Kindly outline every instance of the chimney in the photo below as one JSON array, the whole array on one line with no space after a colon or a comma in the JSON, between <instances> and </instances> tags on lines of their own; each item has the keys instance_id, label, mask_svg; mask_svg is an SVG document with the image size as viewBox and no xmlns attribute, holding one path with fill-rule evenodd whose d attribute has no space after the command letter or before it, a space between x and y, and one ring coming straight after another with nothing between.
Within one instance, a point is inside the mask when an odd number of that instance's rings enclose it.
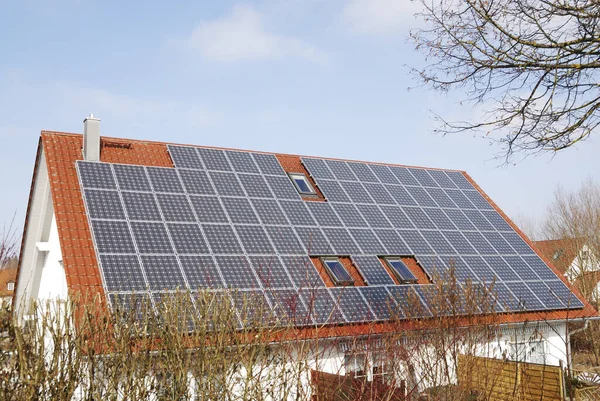
<instances>
[{"instance_id":1,"label":"chimney","mask_svg":"<svg viewBox=\"0 0 600 401\"><path fill-rule=\"evenodd\" d=\"M85 160L90 161L100 161L100 119L95 118L93 114L89 114L91 115L84 120L83 147L83 155Z\"/></svg>"}]
</instances>

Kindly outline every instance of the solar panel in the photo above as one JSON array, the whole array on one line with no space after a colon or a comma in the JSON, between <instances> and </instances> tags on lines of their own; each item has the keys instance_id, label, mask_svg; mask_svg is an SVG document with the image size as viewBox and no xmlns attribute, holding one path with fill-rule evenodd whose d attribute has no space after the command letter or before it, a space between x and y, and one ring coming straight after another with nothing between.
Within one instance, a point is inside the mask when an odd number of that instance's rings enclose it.
<instances>
[{"instance_id":1,"label":"solar panel","mask_svg":"<svg viewBox=\"0 0 600 401\"><path fill-rule=\"evenodd\" d=\"M176 257L171 255L142 255L141 258L143 268L149 284L150 289L154 291L184 289L187 287Z\"/></svg>"},{"instance_id":2,"label":"solar panel","mask_svg":"<svg viewBox=\"0 0 600 401\"><path fill-rule=\"evenodd\" d=\"M327 240L320 228L316 227L302 227L296 226L294 229L309 255L333 255L335 252Z\"/></svg>"},{"instance_id":3,"label":"solar panel","mask_svg":"<svg viewBox=\"0 0 600 401\"><path fill-rule=\"evenodd\" d=\"M456 189L444 189L445 192L459 208L464 209L477 209L460 190Z\"/></svg>"},{"instance_id":4,"label":"solar panel","mask_svg":"<svg viewBox=\"0 0 600 401\"><path fill-rule=\"evenodd\" d=\"M465 238L463 234L457 231L442 231L442 233L446 238L449 241L459 254L463 255L476 254L477 252L466 238Z\"/></svg>"},{"instance_id":5,"label":"solar panel","mask_svg":"<svg viewBox=\"0 0 600 401\"><path fill-rule=\"evenodd\" d=\"M325 161L320 159L302 158L301 161L307 169L312 177L319 179L328 179L333 180L335 178L325 163Z\"/></svg>"},{"instance_id":6,"label":"solar panel","mask_svg":"<svg viewBox=\"0 0 600 401\"><path fill-rule=\"evenodd\" d=\"M530 311L542 310L546 309L545 305L541 302L525 283L521 282L513 282L509 283L505 283L512 293L518 302L519 309Z\"/></svg>"},{"instance_id":7,"label":"solar panel","mask_svg":"<svg viewBox=\"0 0 600 401\"><path fill-rule=\"evenodd\" d=\"M490 204L478 191L474 190L467 190L463 191L463 193L478 209L489 210L494 210L494 209Z\"/></svg>"},{"instance_id":8,"label":"solar panel","mask_svg":"<svg viewBox=\"0 0 600 401\"><path fill-rule=\"evenodd\" d=\"M436 227L431 220L430 220L422 209L417 207L402 207L402 209L411 221L415 226L416 228L421 229L435 229Z\"/></svg>"},{"instance_id":9,"label":"solar panel","mask_svg":"<svg viewBox=\"0 0 600 401\"><path fill-rule=\"evenodd\" d=\"M330 291L335 303L336 303L348 322L368 322L374 320L374 316L369 307L356 287L338 287L336 288L331 288Z\"/></svg>"},{"instance_id":10,"label":"solar panel","mask_svg":"<svg viewBox=\"0 0 600 401\"><path fill-rule=\"evenodd\" d=\"M363 218L354 205L350 204L333 204L332 206L336 213L340 218L344 225L348 227L368 227L367 222Z\"/></svg>"},{"instance_id":11,"label":"solar panel","mask_svg":"<svg viewBox=\"0 0 600 401\"><path fill-rule=\"evenodd\" d=\"M131 227L138 251L143 254L170 254L174 253L165 225L162 223L138 222L131 222Z\"/></svg>"},{"instance_id":12,"label":"solar panel","mask_svg":"<svg viewBox=\"0 0 600 401\"><path fill-rule=\"evenodd\" d=\"M251 199L250 201L259 218L263 224L286 225L289 223L283 212L277 201L269 199Z\"/></svg>"},{"instance_id":13,"label":"solar panel","mask_svg":"<svg viewBox=\"0 0 600 401\"><path fill-rule=\"evenodd\" d=\"M442 254L453 255L458 253L455 250L445 238L440 231L421 231L421 233L437 254Z\"/></svg>"},{"instance_id":14,"label":"solar panel","mask_svg":"<svg viewBox=\"0 0 600 401\"><path fill-rule=\"evenodd\" d=\"M376 204L384 205L382 204L389 205L395 205L396 201L392 197L383 185L378 183L371 183L367 182L362 184Z\"/></svg>"},{"instance_id":15,"label":"solar panel","mask_svg":"<svg viewBox=\"0 0 600 401\"><path fill-rule=\"evenodd\" d=\"M176 170L169 168L151 167L147 167L146 170L151 182L152 187L155 192L180 193L184 193L183 187L181 184Z\"/></svg>"},{"instance_id":16,"label":"solar panel","mask_svg":"<svg viewBox=\"0 0 600 401\"><path fill-rule=\"evenodd\" d=\"M529 287L546 307L548 309L563 309L567 306L551 291L547 285L542 282L528 282L527 284Z\"/></svg>"},{"instance_id":17,"label":"solar panel","mask_svg":"<svg viewBox=\"0 0 600 401\"><path fill-rule=\"evenodd\" d=\"M401 229L405 228L410 229L414 228L414 225L402 210L400 207L392 206L381 206L381 209L384 214L391 223L394 228Z\"/></svg>"},{"instance_id":18,"label":"solar panel","mask_svg":"<svg viewBox=\"0 0 600 401\"><path fill-rule=\"evenodd\" d=\"M309 226L316 226L317 224L309 212L305 202L299 201L280 201L279 203L288 219L292 225Z\"/></svg>"},{"instance_id":19,"label":"solar panel","mask_svg":"<svg viewBox=\"0 0 600 401\"><path fill-rule=\"evenodd\" d=\"M352 202L359 203L375 203L371 197L360 182L342 181L340 183L348 196Z\"/></svg>"},{"instance_id":20,"label":"solar panel","mask_svg":"<svg viewBox=\"0 0 600 401\"><path fill-rule=\"evenodd\" d=\"M402 239L408 246L411 250L411 254L420 255L430 255L434 253L432 249L418 231L410 230L397 230L397 232Z\"/></svg>"},{"instance_id":21,"label":"solar panel","mask_svg":"<svg viewBox=\"0 0 600 401\"><path fill-rule=\"evenodd\" d=\"M241 246L231 226L229 225L202 224L202 228L213 254L243 254Z\"/></svg>"},{"instance_id":22,"label":"solar panel","mask_svg":"<svg viewBox=\"0 0 600 401\"><path fill-rule=\"evenodd\" d=\"M224 151L231 164L236 172L249 173L254 173L259 174L260 172L250 153L246 152L228 151Z\"/></svg>"},{"instance_id":23,"label":"solar panel","mask_svg":"<svg viewBox=\"0 0 600 401\"><path fill-rule=\"evenodd\" d=\"M390 195L394 199L397 204L407 206L416 206L417 204L413 198L409 194L407 190L403 187L399 185L384 185Z\"/></svg>"},{"instance_id":24,"label":"solar panel","mask_svg":"<svg viewBox=\"0 0 600 401\"><path fill-rule=\"evenodd\" d=\"M560 299L563 304L572 309L575 308L581 308L585 305L576 297L574 293L570 291L568 287L560 280L552 280L550 281L546 281L545 283L549 288L552 293Z\"/></svg>"},{"instance_id":25,"label":"solar panel","mask_svg":"<svg viewBox=\"0 0 600 401\"><path fill-rule=\"evenodd\" d=\"M228 223L229 221L221 204L219 198L210 196L190 196L190 200L199 221L203 223Z\"/></svg>"},{"instance_id":26,"label":"solar panel","mask_svg":"<svg viewBox=\"0 0 600 401\"><path fill-rule=\"evenodd\" d=\"M307 204L308 208L312 214L319 225L323 226L342 227L343 225L330 204L326 202L308 202Z\"/></svg>"},{"instance_id":27,"label":"solar panel","mask_svg":"<svg viewBox=\"0 0 600 401\"><path fill-rule=\"evenodd\" d=\"M516 253L513 249L499 233L495 232L488 232L490 233L485 233L485 237L496 250L500 254L510 255Z\"/></svg>"},{"instance_id":28,"label":"solar panel","mask_svg":"<svg viewBox=\"0 0 600 401\"><path fill-rule=\"evenodd\" d=\"M242 290L238 291L235 291L230 294L232 298L238 316L239 316L242 327L249 328L254 328L260 325L264 326L274 322L274 318L271 307L263 291L257 290Z\"/></svg>"},{"instance_id":29,"label":"solar panel","mask_svg":"<svg viewBox=\"0 0 600 401\"><path fill-rule=\"evenodd\" d=\"M335 254L340 255L346 255L359 254L360 250L346 229L342 228L323 228L323 231L331 244L335 250Z\"/></svg>"},{"instance_id":30,"label":"solar panel","mask_svg":"<svg viewBox=\"0 0 600 401\"><path fill-rule=\"evenodd\" d=\"M239 196L244 197L246 195L240 184L237 179L235 174L231 173L223 172L209 171L209 176L213 183L218 194L222 196Z\"/></svg>"},{"instance_id":31,"label":"solar panel","mask_svg":"<svg viewBox=\"0 0 600 401\"><path fill-rule=\"evenodd\" d=\"M88 213L91 218L106 219L125 220L125 214L118 191L110 191L86 189L84 193L86 201Z\"/></svg>"},{"instance_id":32,"label":"solar panel","mask_svg":"<svg viewBox=\"0 0 600 401\"><path fill-rule=\"evenodd\" d=\"M274 254L274 250L264 229L262 226L240 225L236 225L235 229L244 248L247 254Z\"/></svg>"},{"instance_id":33,"label":"solar panel","mask_svg":"<svg viewBox=\"0 0 600 401\"><path fill-rule=\"evenodd\" d=\"M203 288L222 288L224 285L214 260L210 255L196 255L192 256L181 256L179 257L184 275L188 283L191 290L195 290Z\"/></svg>"},{"instance_id":34,"label":"solar panel","mask_svg":"<svg viewBox=\"0 0 600 401\"><path fill-rule=\"evenodd\" d=\"M471 271L483 282L492 282L497 281L495 272L491 271L488 264L484 260L481 256L462 256L462 258Z\"/></svg>"},{"instance_id":35,"label":"solar panel","mask_svg":"<svg viewBox=\"0 0 600 401\"><path fill-rule=\"evenodd\" d=\"M370 227L375 228L391 228L392 225L381 211L378 206L374 205L356 205L357 208Z\"/></svg>"},{"instance_id":36,"label":"solar panel","mask_svg":"<svg viewBox=\"0 0 600 401\"><path fill-rule=\"evenodd\" d=\"M175 251L179 254L208 254L209 250L205 240L204 239L200 227L196 224L189 224L171 223L167 225L169 233L175 247Z\"/></svg>"},{"instance_id":37,"label":"solar panel","mask_svg":"<svg viewBox=\"0 0 600 401\"><path fill-rule=\"evenodd\" d=\"M327 200L334 202L350 202L350 200L340 185L337 181L319 180L317 184L319 188L324 195Z\"/></svg>"},{"instance_id":38,"label":"solar panel","mask_svg":"<svg viewBox=\"0 0 600 401\"><path fill-rule=\"evenodd\" d=\"M466 209L468 210L463 210L463 212L471 221L476 227L478 229L482 231L493 231L494 228L481 213L477 210L470 210Z\"/></svg>"},{"instance_id":39,"label":"solar panel","mask_svg":"<svg viewBox=\"0 0 600 401\"><path fill-rule=\"evenodd\" d=\"M373 231L383 245L387 251L383 254L394 255L407 255L411 254L411 250L400 237L395 230L389 229L374 229Z\"/></svg>"},{"instance_id":40,"label":"solar panel","mask_svg":"<svg viewBox=\"0 0 600 401\"><path fill-rule=\"evenodd\" d=\"M481 211L481 212L497 231L508 231L510 232L514 230L512 228L498 212L494 211L486 210Z\"/></svg>"},{"instance_id":41,"label":"solar panel","mask_svg":"<svg viewBox=\"0 0 600 401\"><path fill-rule=\"evenodd\" d=\"M376 183L380 181L377 178L369 168L367 164L363 163L351 162L347 162L348 167L350 168L359 181L363 182L367 182Z\"/></svg>"},{"instance_id":42,"label":"solar panel","mask_svg":"<svg viewBox=\"0 0 600 401\"><path fill-rule=\"evenodd\" d=\"M253 153L252 155L257 164L258 164L259 168L263 174L274 175L280 175L285 176L286 174L278 160L274 155Z\"/></svg>"},{"instance_id":43,"label":"solar panel","mask_svg":"<svg viewBox=\"0 0 600 401\"><path fill-rule=\"evenodd\" d=\"M526 255L527 254L535 254L533 250L529 246L515 231L511 232L501 233L507 242L520 254Z\"/></svg>"},{"instance_id":44,"label":"solar panel","mask_svg":"<svg viewBox=\"0 0 600 401\"><path fill-rule=\"evenodd\" d=\"M297 255L305 254L305 251L292 228L288 226L266 226L265 228L278 253L280 254Z\"/></svg>"},{"instance_id":45,"label":"solar panel","mask_svg":"<svg viewBox=\"0 0 600 401\"><path fill-rule=\"evenodd\" d=\"M222 150L206 148L197 148L198 154L204 165L209 170L224 171L231 171L232 169L226 157L224 152Z\"/></svg>"},{"instance_id":46,"label":"solar panel","mask_svg":"<svg viewBox=\"0 0 600 401\"><path fill-rule=\"evenodd\" d=\"M274 313L282 323L292 322L300 325L311 324L312 320L309 316L306 308L301 300L297 290L291 289L276 289L272 290L267 290L266 294L270 302L274 309Z\"/></svg>"},{"instance_id":47,"label":"solar panel","mask_svg":"<svg viewBox=\"0 0 600 401\"><path fill-rule=\"evenodd\" d=\"M156 197L161 210L164 220L174 222L195 222L196 218L188 200L187 196L174 194L157 194Z\"/></svg>"},{"instance_id":48,"label":"solar panel","mask_svg":"<svg viewBox=\"0 0 600 401\"><path fill-rule=\"evenodd\" d=\"M179 170L179 175L185 189L187 193L197 195L217 195L208 177L207 172L199 170Z\"/></svg>"},{"instance_id":49,"label":"solar panel","mask_svg":"<svg viewBox=\"0 0 600 401\"><path fill-rule=\"evenodd\" d=\"M80 176L81 182L84 188L107 189L117 189L115 179L110 164L93 162L86 162L78 161L77 164Z\"/></svg>"},{"instance_id":50,"label":"solar panel","mask_svg":"<svg viewBox=\"0 0 600 401\"><path fill-rule=\"evenodd\" d=\"M428 172L429 174L441 188L456 188L456 185L454 183L448 176L444 171L438 170L429 170Z\"/></svg>"},{"instance_id":51,"label":"solar panel","mask_svg":"<svg viewBox=\"0 0 600 401\"><path fill-rule=\"evenodd\" d=\"M410 194L416 201L419 206L430 207L437 207L437 203L430 197L425 188L417 187L410 187Z\"/></svg>"},{"instance_id":52,"label":"solar panel","mask_svg":"<svg viewBox=\"0 0 600 401\"><path fill-rule=\"evenodd\" d=\"M446 208L456 208L456 205L446 193L440 188L425 188L426 191L439 207Z\"/></svg>"},{"instance_id":53,"label":"solar panel","mask_svg":"<svg viewBox=\"0 0 600 401\"><path fill-rule=\"evenodd\" d=\"M395 283L377 256L353 256L352 260L369 286L374 285L394 285Z\"/></svg>"},{"instance_id":54,"label":"solar panel","mask_svg":"<svg viewBox=\"0 0 600 401\"><path fill-rule=\"evenodd\" d=\"M307 308L309 314L317 325L328 324L343 323L346 321L338 307L336 300L333 299L328 288L315 288L313 289L304 289L300 291L300 296Z\"/></svg>"},{"instance_id":55,"label":"solar panel","mask_svg":"<svg viewBox=\"0 0 600 401\"><path fill-rule=\"evenodd\" d=\"M397 304L397 309L392 312L392 318L405 318L403 317L415 318L424 317L431 314L430 313L427 307L416 292L413 285L408 286L390 286L386 287L390 293L391 299Z\"/></svg>"},{"instance_id":56,"label":"solar panel","mask_svg":"<svg viewBox=\"0 0 600 401\"><path fill-rule=\"evenodd\" d=\"M359 287L360 292L366 300L371 309L374 313L377 320L389 320L393 312L389 312L397 310L397 306L384 286L377 286L375 287Z\"/></svg>"},{"instance_id":57,"label":"solar panel","mask_svg":"<svg viewBox=\"0 0 600 401\"><path fill-rule=\"evenodd\" d=\"M299 194L290 180L287 176L264 176L269 185L274 195L278 199L285 199L296 200L300 198Z\"/></svg>"},{"instance_id":58,"label":"solar panel","mask_svg":"<svg viewBox=\"0 0 600 401\"><path fill-rule=\"evenodd\" d=\"M161 221L162 217L156 201L155 197L152 193L132 192L127 192L123 191L121 194L123 199L123 203L129 219L134 220Z\"/></svg>"},{"instance_id":59,"label":"solar panel","mask_svg":"<svg viewBox=\"0 0 600 401\"><path fill-rule=\"evenodd\" d=\"M438 229L445 230L455 230L456 227L447 216L442 209L432 208L424 208L423 210L425 213Z\"/></svg>"},{"instance_id":60,"label":"solar panel","mask_svg":"<svg viewBox=\"0 0 600 401\"><path fill-rule=\"evenodd\" d=\"M374 173L381 183L388 184L399 184L398 178L397 180L396 177L388 167L388 166L376 164L369 164L370 169Z\"/></svg>"},{"instance_id":61,"label":"solar panel","mask_svg":"<svg viewBox=\"0 0 600 401\"><path fill-rule=\"evenodd\" d=\"M436 181L430 176L427 170L424 169L414 168L409 169L409 170L417 180L419 184L425 187L437 187L438 185Z\"/></svg>"},{"instance_id":62,"label":"solar panel","mask_svg":"<svg viewBox=\"0 0 600 401\"><path fill-rule=\"evenodd\" d=\"M226 287L240 289L244 288L251 289L256 289L260 288L258 281L252 268L247 258L243 256L216 256L215 258Z\"/></svg>"},{"instance_id":63,"label":"solar panel","mask_svg":"<svg viewBox=\"0 0 600 401\"><path fill-rule=\"evenodd\" d=\"M249 200L245 198L236 198L222 197L221 200L226 211L231 221L236 224L238 223L247 224L258 224L259 222L257 215L254 212Z\"/></svg>"},{"instance_id":64,"label":"solar panel","mask_svg":"<svg viewBox=\"0 0 600 401\"><path fill-rule=\"evenodd\" d=\"M470 190L474 189L473 185L469 182L463 174L464 173L453 171L446 171L446 173L453 182L455 183L458 188L466 190Z\"/></svg>"},{"instance_id":65,"label":"solar panel","mask_svg":"<svg viewBox=\"0 0 600 401\"><path fill-rule=\"evenodd\" d=\"M147 316L153 314L152 304L148 293L130 293L110 293L109 297L113 310L117 312L117 315L126 319L131 319L142 324L148 321Z\"/></svg>"},{"instance_id":66,"label":"solar panel","mask_svg":"<svg viewBox=\"0 0 600 401\"><path fill-rule=\"evenodd\" d=\"M99 253L136 253L132 237L127 223L123 221L115 221L93 220L91 222L94 235L96 248Z\"/></svg>"},{"instance_id":67,"label":"solar panel","mask_svg":"<svg viewBox=\"0 0 600 401\"><path fill-rule=\"evenodd\" d=\"M177 168L204 169L204 167L196 151L196 148L190 147L180 146L166 145L172 160Z\"/></svg>"},{"instance_id":68,"label":"solar panel","mask_svg":"<svg viewBox=\"0 0 600 401\"><path fill-rule=\"evenodd\" d=\"M504 259L519 276L523 280L539 280L539 277L520 256L503 256Z\"/></svg>"},{"instance_id":69,"label":"solar panel","mask_svg":"<svg viewBox=\"0 0 600 401\"><path fill-rule=\"evenodd\" d=\"M439 259L443 268L440 273L444 279L450 278L445 276L453 271L455 277L458 282L464 282L468 280L475 281L483 281L482 278L478 277L473 270L469 268L464 259L458 256L440 256Z\"/></svg>"},{"instance_id":70,"label":"solar panel","mask_svg":"<svg viewBox=\"0 0 600 401\"><path fill-rule=\"evenodd\" d=\"M325 287L325 284L321 278L310 258L303 256L281 256L281 259L290 276L295 287L300 288L306 288Z\"/></svg>"},{"instance_id":71,"label":"solar panel","mask_svg":"<svg viewBox=\"0 0 600 401\"><path fill-rule=\"evenodd\" d=\"M137 255L100 255L100 264L107 291L130 291L143 290L147 288Z\"/></svg>"},{"instance_id":72,"label":"solar panel","mask_svg":"<svg viewBox=\"0 0 600 401\"><path fill-rule=\"evenodd\" d=\"M238 177L245 191L249 197L268 198L273 198L273 195L263 176L252 174L238 174Z\"/></svg>"},{"instance_id":73,"label":"solar panel","mask_svg":"<svg viewBox=\"0 0 600 401\"><path fill-rule=\"evenodd\" d=\"M522 309L519 304L519 301L514 297L512 293L508 288L506 284L498 282L494 284L493 294L497 297L499 303L503 306L506 311L518 311Z\"/></svg>"},{"instance_id":74,"label":"solar panel","mask_svg":"<svg viewBox=\"0 0 600 401\"><path fill-rule=\"evenodd\" d=\"M249 259L257 275L260 282L267 292L279 288L292 288L293 284L284 267L280 260L275 256L251 256Z\"/></svg>"},{"instance_id":75,"label":"solar panel","mask_svg":"<svg viewBox=\"0 0 600 401\"><path fill-rule=\"evenodd\" d=\"M363 254L382 255L386 253L386 249L377 238L374 233L371 229L364 229L350 228L349 231L351 235L362 251Z\"/></svg>"},{"instance_id":76,"label":"solar panel","mask_svg":"<svg viewBox=\"0 0 600 401\"><path fill-rule=\"evenodd\" d=\"M354 181L358 181L355 175L349 167L344 161L330 160L325 160L325 162L337 180L341 180Z\"/></svg>"},{"instance_id":77,"label":"solar panel","mask_svg":"<svg viewBox=\"0 0 600 401\"><path fill-rule=\"evenodd\" d=\"M465 231L463 234L477 251L479 254L493 255L498 253L495 250L484 237L483 235L477 232L469 232Z\"/></svg>"},{"instance_id":78,"label":"solar panel","mask_svg":"<svg viewBox=\"0 0 600 401\"><path fill-rule=\"evenodd\" d=\"M536 255L524 255L522 257L535 273L543 280L557 280L557 275Z\"/></svg>"},{"instance_id":79,"label":"solar panel","mask_svg":"<svg viewBox=\"0 0 600 401\"><path fill-rule=\"evenodd\" d=\"M499 280L504 281L517 281L521 279L502 257L498 256L484 256L483 258L487 264L491 267L492 271L496 274Z\"/></svg>"},{"instance_id":80,"label":"solar panel","mask_svg":"<svg viewBox=\"0 0 600 401\"><path fill-rule=\"evenodd\" d=\"M390 169L399 182L404 185L416 186L420 185L419 183L409 171L409 169L403 167L395 166L391 166Z\"/></svg>"},{"instance_id":81,"label":"solar panel","mask_svg":"<svg viewBox=\"0 0 600 401\"><path fill-rule=\"evenodd\" d=\"M475 226L471 222L465 215L461 210L453 209L444 209L444 211L455 225L456 225L459 230L476 230Z\"/></svg>"},{"instance_id":82,"label":"solar panel","mask_svg":"<svg viewBox=\"0 0 600 401\"><path fill-rule=\"evenodd\" d=\"M143 191L152 191L152 189L144 167L140 166L129 165L113 164L113 168L117 181L120 190Z\"/></svg>"}]
</instances>

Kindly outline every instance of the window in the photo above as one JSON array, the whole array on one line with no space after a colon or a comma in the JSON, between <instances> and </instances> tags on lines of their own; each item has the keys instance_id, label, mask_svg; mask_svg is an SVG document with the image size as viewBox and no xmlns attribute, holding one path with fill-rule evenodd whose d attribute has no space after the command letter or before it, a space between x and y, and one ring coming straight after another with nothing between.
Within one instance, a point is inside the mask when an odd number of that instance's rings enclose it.
<instances>
[{"instance_id":1,"label":"window","mask_svg":"<svg viewBox=\"0 0 600 401\"><path fill-rule=\"evenodd\" d=\"M535 340L527 342L514 342L510 344L509 355L510 360L517 361L541 364L545 364L546 360L545 347L545 342L542 340Z\"/></svg>"},{"instance_id":2,"label":"window","mask_svg":"<svg viewBox=\"0 0 600 401\"><path fill-rule=\"evenodd\" d=\"M8 282L10 283L7 283L7 290L10 291L14 291L14 284L16 283L12 282Z\"/></svg>"},{"instance_id":3,"label":"window","mask_svg":"<svg viewBox=\"0 0 600 401\"><path fill-rule=\"evenodd\" d=\"M367 362L365 354L358 353L351 353L349 354L345 354L345 367L346 375L350 375L356 378L361 377L365 377L367 374Z\"/></svg>"},{"instance_id":4,"label":"window","mask_svg":"<svg viewBox=\"0 0 600 401\"><path fill-rule=\"evenodd\" d=\"M321 258L322 262L335 285L352 285L354 282L354 280L345 268L338 258Z\"/></svg>"},{"instance_id":5,"label":"window","mask_svg":"<svg viewBox=\"0 0 600 401\"><path fill-rule=\"evenodd\" d=\"M316 195L316 193L309 181L305 175L301 173L287 173L294 184L298 192L303 195Z\"/></svg>"},{"instance_id":6,"label":"window","mask_svg":"<svg viewBox=\"0 0 600 401\"><path fill-rule=\"evenodd\" d=\"M392 271L396 276L398 280L402 283L417 283L417 278L400 258L386 258L385 260L387 264Z\"/></svg>"},{"instance_id":7,"label":"window","mask_svg":"<svg viewBox=\"0 0 600 401\"><path fill-rule=\"evenodd\" d=\"M555 252L553 256L553 260L555 260L559 259L562 254L563 254L563 250L561 249Z\"/></svg>"}]
</instances>

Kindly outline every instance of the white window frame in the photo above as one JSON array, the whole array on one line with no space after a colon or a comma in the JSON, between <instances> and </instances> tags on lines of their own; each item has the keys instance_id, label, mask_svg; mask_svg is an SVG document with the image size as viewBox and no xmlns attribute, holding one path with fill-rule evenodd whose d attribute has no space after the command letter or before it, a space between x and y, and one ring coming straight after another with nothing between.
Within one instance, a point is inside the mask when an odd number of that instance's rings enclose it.
<instances>
[{"instance_id":1,"label":"white window frame","mask_svg":"<svg viewBox=\"0 0 600 401\"><path fill-rule=\"evenodd\" d=\"M352 286L355 284L355 280L347 269L338 257L320 257L322 264L335 286L341 286L339 287L348 286ZM331 269L327 263L328 262L334 262L339 263L346 272L350 278L350 280L339 280L335 274Z\"/></svg>"},{"instance_id":2,"label":"white window frame","mask_svg":"<svg viewBox=\"0 0 600 401\"><path fill-rule=\"evenodd\" d=\"M13 282L8 282L7 285L7 291L14 291L15 285L15 283Z\"/></svg>"},{"instance_id":3,"label":"white window frame","mask_svg":"<svg viewBox=\"0 0 600 401\"><path fill-rule=\"evenodd\" d=\"M356 378L367 378L368 374L368 364L367 355L364 353L351 352L344 355L344 362L345 374L348 376L352 376Z\"/></svg>"},{"instance_id":4,"label":"white window frame","mask_svg":"<svg viewBox=\"0 0 600 401\"><path fill-rule=\"evenodd\" d=\"M301 173L288 173L288 175L294 186L298 192L299 194L304 195L318 195L317 194L314 188L305 174ZM299 185L297 184L296 179L302 179L308 187L311 190L307 192L301 189Z\"/></svg>"},{"instance_id":5,"label":"white window frame","mask_svg":"<svg viewBox=\"0 0 600 401\"><path fill-rule=\"evenodd\" d=\"M512 342L509 345L509 359L513 361L532 363L541 364L545 364L547 359L546 350L546 341L542 339L537 340Z\"/></svg>"}]
</instances>

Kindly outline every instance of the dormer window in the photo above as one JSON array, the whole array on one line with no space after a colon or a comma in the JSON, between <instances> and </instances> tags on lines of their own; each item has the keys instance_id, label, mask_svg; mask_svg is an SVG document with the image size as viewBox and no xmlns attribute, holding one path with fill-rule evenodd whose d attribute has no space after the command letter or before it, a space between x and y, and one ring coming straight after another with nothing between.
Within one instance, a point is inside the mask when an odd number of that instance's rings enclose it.
<instances>
[{"instance_id":1,"label":"dormer window","mask_svg":"<svg viewBox=\"0 0 600 401\"><path fill-rule=\"evenodd\" d=\"M316 193L309 181L307 177L301 173L288 173L289 176L300 195L316 195Z\"/></svg>"},{"instance_id":2,"label":"dormer window","mask_svg":"<svg viewBox=\"0 0 600 401\"><path fill-rule=\"evenodd\" d=\"M417 283L417 278L400 258L385 258L385 261L400 283Z\"/></svg>"},{"instance_id":3,"label":"dormer window","mask_svg":"<svg viewBox=\"0 0 600 401\"><path fill-rule=\"evenodd\" d=\"M563 254L563 250L561 249L560 249L556 251L553 256L553 260L555 260L559 259L562 254Z\"/></svg>"},{"instance_id":4,"label":"dormer window","mask_svg":"<svg viewBox=\"0 0 600 401\"><path fill-rule=\"evenodd\" d=\"M12 282L8 282L7 285L7 291L14 291L14 284L16 283Z\"/></svg>"},{"instance_id":5,"label":"dormer window","mask_svg":"<svg viewBox=\"0 0 600 401\"><path fill-rule=\"evenodd\" d=\"M340 286L354 285L354 280L338 258L322 258L321 261L327 272L330 277L335 285Z\"/></svg>"}]
</instances>

